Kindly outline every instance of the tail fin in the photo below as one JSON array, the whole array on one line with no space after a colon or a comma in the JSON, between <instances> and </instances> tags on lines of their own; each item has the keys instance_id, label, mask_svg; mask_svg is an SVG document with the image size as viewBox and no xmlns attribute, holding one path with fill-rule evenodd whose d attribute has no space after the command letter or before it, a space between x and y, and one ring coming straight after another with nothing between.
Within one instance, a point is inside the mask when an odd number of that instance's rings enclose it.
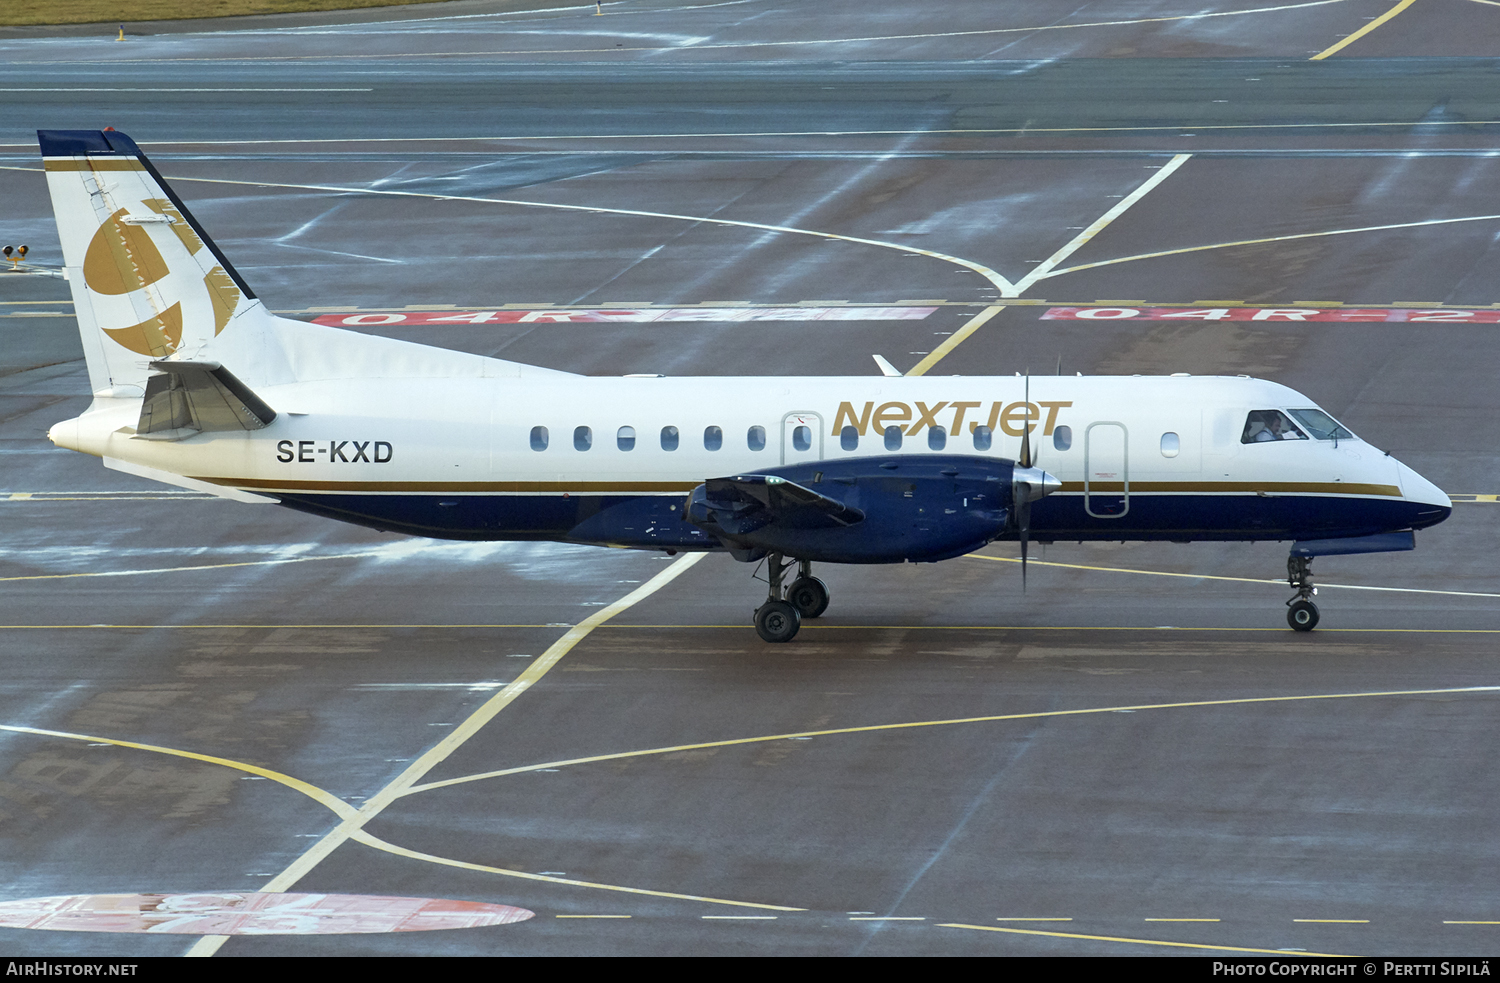
<instances>
[{"instance_id":1,"label":"tail fin","mask_svg":"<svg viewBox=\"0 0 1500 983\"><path fill-rule=\"evenodd\" d=\"M192 358L223 331L256 335L267 331L272 318L134 142L122 133L107 131L37 131L93 389L98 396L142 396L153 361L171 357ZM234 339L259 349L258 338Z\"/></svg>"}]
</instances>

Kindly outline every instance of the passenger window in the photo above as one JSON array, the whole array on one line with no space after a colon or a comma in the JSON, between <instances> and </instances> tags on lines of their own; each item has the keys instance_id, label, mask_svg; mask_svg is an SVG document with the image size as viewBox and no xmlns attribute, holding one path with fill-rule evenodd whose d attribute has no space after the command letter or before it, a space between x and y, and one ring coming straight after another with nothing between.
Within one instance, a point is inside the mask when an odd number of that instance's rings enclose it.
<instances>
[{"instance_id":1,"label":"passenger window","mask_svg":"<svg viewBox=\"0 0 1500 983\"><path fill-rule=\"evenodd\" d=\"M939 451L945 449L947 433L945 428L940 427L930 427L928 433L928 445L931 450Z\"/></svg>"},{"instance_id":2,"label":"passenger window","mask_svg":"<svg viewBox=\"0 0 1500 983\"><path fill-rule=\"evenodd\" d=\"M810 449L811 445L811 433L810 428L804 425L799 425L793 429L793 445L795 450L800 451L806 451Z\"/></svg>"},{"instance_id":3,"label":"passenger window","mask_svg":"<svg viewBox=\"0 0 1500 983\"><path fill-rule=\"evenodd\" d=\"M1173 432L1166 432L1161 436L1160 447L1162 455L1167 458L1174 458L1179 455L1180 447L1180 442L1179 435Z\"/></svg>"},{"instance_id":4,"label":"passenger window","mask_svg":"<svg viewBox=\"0 0 1500 983\"><path fill-rule=\"evenodd\" d=\"M859 437L858 431L853 425L847 425L840 431L840 439L841 449L845 451L854 451L858 449Z\"/></svg>"},{"instance_id":5,"label":"passenger window","mask_svg":"<svg viewBox=\"0 0 1500 983\"><path fill-rule=\"evenodd\" d=\"M723 441L722 430L719 426L708 426L704 432L704 448L710 451L716 451L721 449Z\"/></svg>"},{"instance_id":6,"label":"passenger window","mask_svg":"<svg viewBox=\"0 0 1500 983\"><path fill-rule=\"evenodd\" d=\"M766 443L766 432L764 426L751 426L747 433L747 443L749 450L758 452L764 450Z\"/></svg>"},{"instance_id":7,"label":"passenger window","mask_svg":"<svg viewBox=\"0 0 1500 983\"><path fill-rule=\"evenodd\" d=\"M1064 425L1056 427L1053 433L1053 438L1054 448L1059 451L1066 451L1070 449L1072 438L1071 427Z\"/></svg>"},{"instance_id":8,"label":"passenger window","mask_svg":"<svg viewBox=\"0 0 1500 983\"><path fill-rule=\"evenodd\" d=\"M1241 440L1244 444L1282 440L1303 440L1308 439L1286 415L1278 410L1259 410L1249 412Z\"/></svg>"},{"instance_id":9,"label":"passenger window","mask_svg":"<svg viewBox=\"0 0 1500 983\"><path fill-rule=\"evenodd\" d=\"M591 428L584 426L580 426L575 428L573 440L575 450L582 451L587 451L591 448L592 442Z\"/></svg>"},{"instance_id":10,"label":"passenger window","mask_svg":"<svg viewBox=\"0 0 1500 983\"><path fill-rule=\"evenodd\" d=\"M621 426L617 433L617 445L619 450L624 451L632 451L635 445L636 437L634 428L630 426Z\"/></svg>"},{"instance_id":11,"label":"passenger window","mask_svg":"<svg viewBox=\"0 0 1500 983\"><path fill-rule=\"evenodd\" d=\"M901 449L903 433L900 426L896 425L891 425L884 428L884 445L887 450L894 451Z\"/></svg>"},{"instance_id":12,"label":"passenger window","mask_svg":"<svg viewBox=\"0 0 1500 983\"><path fill-rule=\"evenodd\" d=\"M992 445L992 430L988 426L980 425L974 428L973 433L973 444L975 449L983 451L989 450Z\"/></svg>"},{"instance_id":13,"label":"passenger window","mask_svg":"<svg viewBox=\"0 0 1500 983\"><path fill-rule=\"evenodd\" d=\"M678 448L680 437L678 428L674 426L664 426L661 431L660 438L661 448L666 451L674 451Z\"/></svg>"},{"instance_id":14,"label":"passenger window","mask_svg":"<svg viewBox=\"0 0 1500 983\"><path fill-rule=\"evenodd\" d=\"M548 448L549 437L547 428L543 426L534 426L530 432L530 446L533 451L544 451Z\"/></svg>"}]
</instances>

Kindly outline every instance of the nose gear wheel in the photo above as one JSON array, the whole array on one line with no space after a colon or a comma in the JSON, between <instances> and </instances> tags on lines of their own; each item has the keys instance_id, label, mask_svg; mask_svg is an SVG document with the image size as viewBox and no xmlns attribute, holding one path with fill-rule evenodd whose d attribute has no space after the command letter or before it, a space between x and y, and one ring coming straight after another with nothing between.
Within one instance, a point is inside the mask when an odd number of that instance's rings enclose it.
<instances>
[{"instance_id":1,"label":"nose gear wheel","mask_svg":"<svg viewBox=\"0 0 1500 983\"><path fill-rule=\"evenodd\" d=\"M1319 611L1312 598L1317 592L1313 584L1310 570L1312 557L1289 556L1287 565L1288 577L1288 584L1297 591L1297 595L1287 601L1288 610L1287 619L1289 625L1293 630L1305 632L1313 630L1319 621Z\"/></svg>"}]
</instances>

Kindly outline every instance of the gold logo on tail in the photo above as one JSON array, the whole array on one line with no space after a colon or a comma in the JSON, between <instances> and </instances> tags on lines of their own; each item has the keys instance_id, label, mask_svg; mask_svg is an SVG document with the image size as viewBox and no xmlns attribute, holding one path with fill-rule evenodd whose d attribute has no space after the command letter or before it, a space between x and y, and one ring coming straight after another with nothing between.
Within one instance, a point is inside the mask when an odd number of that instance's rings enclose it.
<instances>
[{"instance_id":1,"label":"gold logo on tail","mask_svg":"<svg viewBox=\"0 0 1500 983\"><path fill-rule=\"evenodd\" d=\"M222 331L233 314L242 296L241 292L222 266L217 266L205 275L204 282L212 302L215 324L215 337Z\"/></svg>"},{"instance_id":2,"label":"gold logo on tail","mask_svg":"<svg viewBox=\"0 0 1500 983\"><path fill-rule=\"evenodd\" d=\"M187 222L178 208L166 199L146 199L141 203L156 213L167 216L174 220L170 228L188 249L190 254L195 255L204 247L202 240Z\"/></svg>"},{"instance_id":3,"label":"gold logo on tail","mask_svg":"<svg viewBox=\"0 0 1500 983\"><path fill-rule=\"evenodd\" d=\"M159 281L168 275L166 263L144 228L124 224L121 219L129 213L123 208L114 213L95 233L86 252L83 267L85 282L95 292L106 295L122 295Z\"/></svg>"},{"instance_id":4,"label":"gold logo on tail","mask_svg":"<svg viewBox=\"0 0 1500 983\"><path fill-rule=\"evenodd\" d=\"M163 313L140 323L123 328L104 328L105 333L124 347L139 354L161 359L174 352L181 342L182 330L182 318L181 303L176 303Z\"/></svg>"}]
</instances>

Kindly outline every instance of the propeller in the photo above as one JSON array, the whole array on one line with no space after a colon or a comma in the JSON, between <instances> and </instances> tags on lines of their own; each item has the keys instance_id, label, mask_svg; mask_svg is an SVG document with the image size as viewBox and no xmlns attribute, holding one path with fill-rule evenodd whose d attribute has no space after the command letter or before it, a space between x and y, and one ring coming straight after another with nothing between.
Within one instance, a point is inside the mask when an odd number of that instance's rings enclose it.
<instances>
[{"instance_id":1,"label":"propeller","mask_svg":"<svg viewBox=\"0 0 1500 983\"><path fill-rule=\"evenodd\" d=\"M1032 491L1030 483L1022 480L1014 480L1013 485L1013 497L1017 513L1017 521L1021 551L1021 563L1023 586L1023 595L1026 591L1028 550ZM1024 401L1028 409L1028 415L1024 419L1020 454L1018 462L1019 466L1029 470L1033 468L1034 461L1030 440L1031 423L1029 415L1029 366L1025 376Z\"/></svg>"},{"instance_id":2,"label":"propeller","mask_svg":"<svg viewBox=\"0 0 1500 983\"><path fill-rule=\"evenodd\" d=\"M1012 499L1021 551L1023 594L1026 588L1032 502L1059 490L1062 486L1060 479L1036 468L1036 455L1030 439L1030 429L1034 425L1028 411L1028 415L1024 422L1020 453L1013 472L1012 485ZM1029 372L1028 368L1025 383L1025 401L1029 408Z\"/></svg>"}]
</instances>

